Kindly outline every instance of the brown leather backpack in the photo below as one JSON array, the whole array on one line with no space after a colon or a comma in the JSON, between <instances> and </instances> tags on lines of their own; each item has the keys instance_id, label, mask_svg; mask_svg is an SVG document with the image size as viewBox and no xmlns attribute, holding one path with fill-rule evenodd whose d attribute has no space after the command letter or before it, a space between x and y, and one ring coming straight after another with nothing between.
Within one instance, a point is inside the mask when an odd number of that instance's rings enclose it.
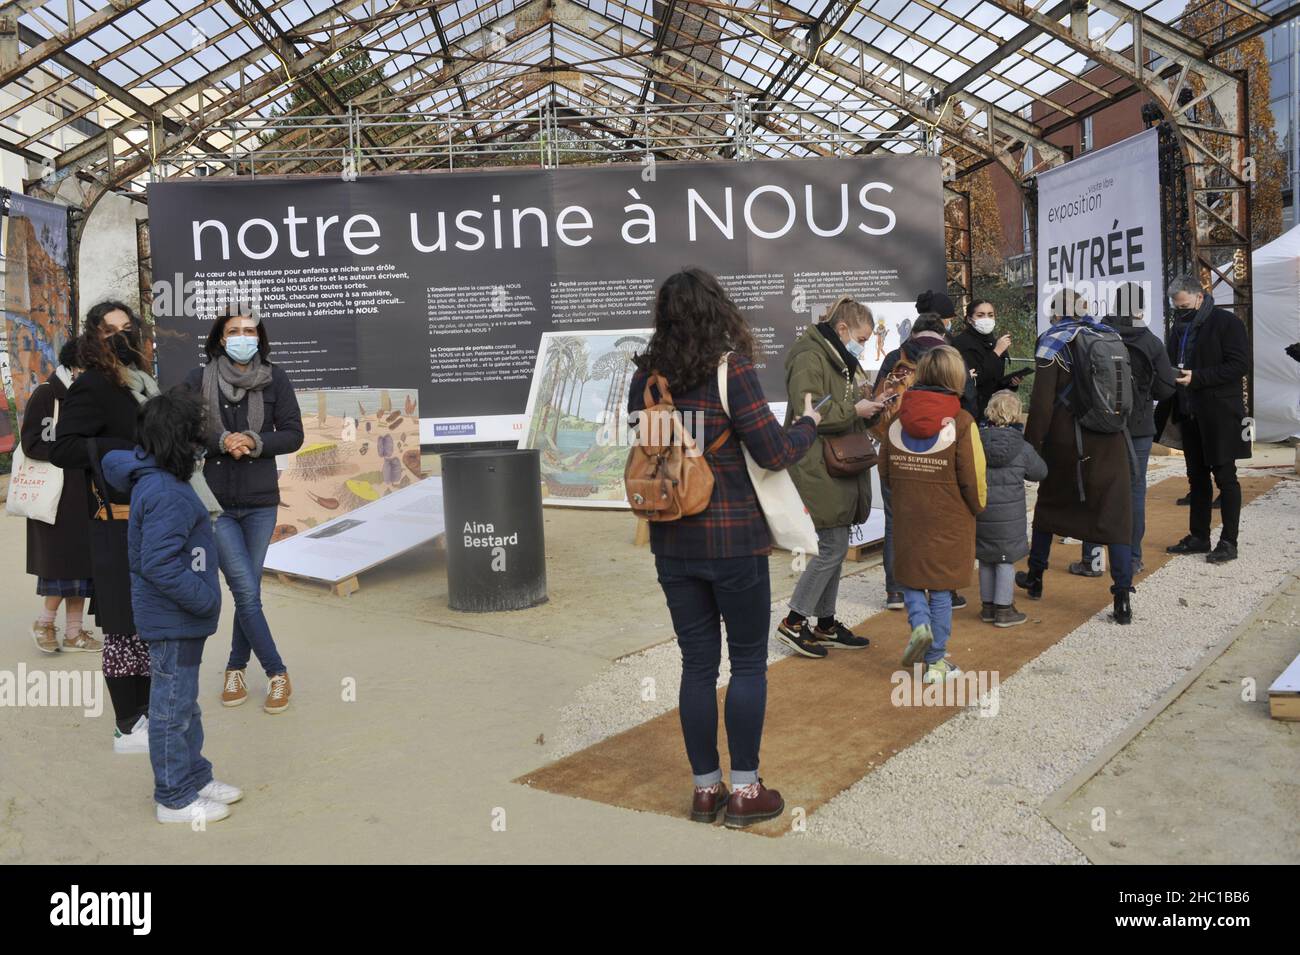
<instances>
[{"instance_id":1,"label":"brown leather backpack","mask_svg":"<svg viewBox=\"0 0 1300 955\"><path fill-rule=\"evenodd\" d=\"M634 514L649 521L671 521L699 513L708 507L714 483L712 471L705 457L718 449L731 433L726 428L701 455L675 407L665 378L657 373L650 373L645 386L644 407L637 418L634 445L629 452L624 475L627 498ZM658 389L660 400L656 404L653 400L652 386Z\"/></svg>"}]
</instances>

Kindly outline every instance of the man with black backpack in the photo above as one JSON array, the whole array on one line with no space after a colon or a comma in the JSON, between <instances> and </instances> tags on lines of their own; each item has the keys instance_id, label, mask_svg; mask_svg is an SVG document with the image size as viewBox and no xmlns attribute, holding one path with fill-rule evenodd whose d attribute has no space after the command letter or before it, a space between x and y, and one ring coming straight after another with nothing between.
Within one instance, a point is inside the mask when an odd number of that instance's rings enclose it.
<instances>
[{"instance_id":1,"label":"man with black backpack","mask_svg":"<svg viewBox=\"0 0 1300 955\"><path fill-rule=\"evenodd\" d=\"M1176 376L1162 340L1150 331L1144 320L1145 293L1139 283L1131 282L1121 286L1117 291L1109 323L1119 335L1128 350L1133 383L1134 403L1128 419L1128 428L1136 460L1136 468L1131 475L1132 513L1132 572L1135 577L1143 568L1141 545L1145 529L1145 501L1147 468L1155 434L1154 401L1160 401L1174 395ZM1103 571L1099 545L1085 541L1081 561L1070 564L1069 573L1090 577L1100 577Z\"/></svg>"},{"instance_id":2,"label":"man with black backpack","mask_svg":"<svg viewBox=\"0 0 1300 955\"><path fill-rule=\"evenodd\" d=\"M1054 534L1108 545L1114 603L1113 618L1118 624L1131 624L1131 523L1130 462L1133 456L1127 423L1134 406L1129 354L1119 334L1089 315L1089 304L1069 288L1056 293L1051 304L1052 326L1040 336L1036 351L1036 376L1024 437L1046 462L1049 476L1041 482L1035 508L1028 571L1016 573L1016 582L1031 599L1041 599Z\"/></svg>"}]
</instances>

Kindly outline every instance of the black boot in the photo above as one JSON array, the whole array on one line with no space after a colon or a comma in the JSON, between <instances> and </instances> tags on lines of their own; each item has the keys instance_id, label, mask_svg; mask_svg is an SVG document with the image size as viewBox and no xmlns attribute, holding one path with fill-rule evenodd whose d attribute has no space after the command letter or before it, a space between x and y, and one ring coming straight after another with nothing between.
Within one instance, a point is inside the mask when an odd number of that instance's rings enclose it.
<instances>
[{"instance_id":1,"label":"black boot","mask_svg":"<svg viewBox=\"0 0 1300 955\"><path fill-rule=\"evenodd\" d=\"M1206 555L1206 561L1213 564L1223 563L1237 559L1238 554L1235 543L1220 539L1215 548Z\"/></svg>"},{"instance_id":2,"label":"black boot","mask_svg":"<svg viewBox=\"0 0 1300 955\"><path fill-rule=\"evenodd\" d=\"M1128 625L1132 623L1132 613L1129 595L1131 588L1118 588L1112 587L1113 599L1113 609L1112 614L1114 622L1121 625Z\"/></svg>"},{"instance_id":3,"label":"black boot","mask_svg":"<svg viewBox=\"0 0 1300 955\"><path fill-rule=\"evenodd\" d=\"M1187 535L1176 544L1166 547L1166 552L1172 554L1205 554L1210 552L1211 548L1209 539L1202 539Z\"/></svg>"},{"instance_id":4,"label":"black boot","mask_svg":"<svg viewBox=\"0 0 1300 955\"><path fill-rule=\"evenodd\" d=\"M1026 591L1026 596L1030 599L1036 600L1041 599L1043 590L1043 571L1031 569L1027 571L1018 571L1015 576L1015 584Z\"/></svg>"}]
</instances>

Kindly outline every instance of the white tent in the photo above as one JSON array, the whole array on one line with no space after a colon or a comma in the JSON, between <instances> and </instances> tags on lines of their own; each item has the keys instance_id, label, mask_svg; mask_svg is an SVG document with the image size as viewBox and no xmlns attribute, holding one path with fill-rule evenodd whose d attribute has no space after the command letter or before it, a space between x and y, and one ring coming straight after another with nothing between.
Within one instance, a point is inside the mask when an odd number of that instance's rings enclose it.
<instances>
[{"instance_id":1,"label":"white tent","mask_svg":"<svg viewBox=\"0 0 1300 955\"><path fill-rule=\"evenodd\" d=\"M1254 404L1257 440L1264 442L1282 441L1292 436L1300 437L1300 365L1285 353L1285 347L1300 341L1300 225L1257 250L1252 253L1253 281ZM1221 285L1213 291L1217 303L1231 303L1231 290Z\"/></svg>"}]
</instances>

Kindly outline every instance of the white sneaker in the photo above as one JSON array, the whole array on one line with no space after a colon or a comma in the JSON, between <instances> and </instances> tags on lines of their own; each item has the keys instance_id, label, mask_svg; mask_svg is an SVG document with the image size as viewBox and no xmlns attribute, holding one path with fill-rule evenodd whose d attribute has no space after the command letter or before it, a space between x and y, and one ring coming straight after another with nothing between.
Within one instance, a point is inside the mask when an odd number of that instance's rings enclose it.
<instances>
[{"instance_id":1,"label":"white sneaker","mask_svg":"<svg viewBox=\"0 0 1300 955\"><path fill-rule=\"evenodd\" d=\"M230 811L225 804L199 796L190 804L180 809L169 809L160 804L155 804L157 822L162 823L190 823L201 820L204 824L221 820L230 816Z\"/></svg>"},{"instance_id":2,"label":"white sneaker","mask_svg":"<svg viewBox=\"0 0 1300 955\"><path fill-rule=\"evenodd\" d=\"M129 734L123 734L115 728L114 737L114 753L149 753L148 726L147 716L141 716Z\"/></svg>"},{"instance_id":3,"label":"white sneaker","mask_svg":"<svg viewBox=\"0 0 1300 955\"><path fill-rule=\"evenodd\" d=\"M230 805L242 799L243 794L242 790L235 786L218 781L214 779L197 792L199 796L225 805Z\"/></svg>"}]
</instances>

